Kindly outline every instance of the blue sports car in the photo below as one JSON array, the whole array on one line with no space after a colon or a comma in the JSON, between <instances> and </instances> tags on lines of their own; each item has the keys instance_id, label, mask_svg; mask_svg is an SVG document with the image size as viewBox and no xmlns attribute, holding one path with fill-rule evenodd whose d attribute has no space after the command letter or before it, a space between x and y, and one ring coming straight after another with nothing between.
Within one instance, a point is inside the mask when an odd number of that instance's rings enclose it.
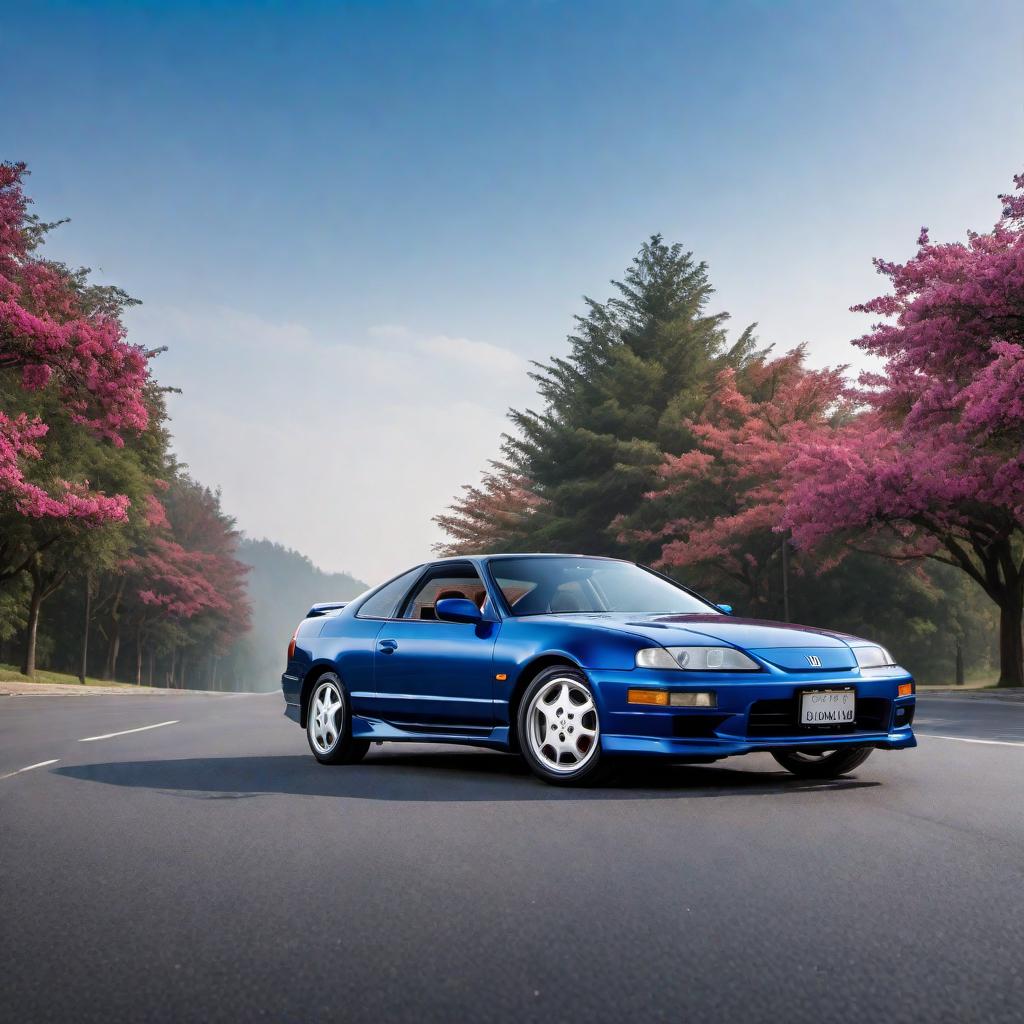
<instances>
[{"instance_id":1,"label":"blue sports car","mask_svg":"<svg viewBox=\"0 0 1024 1024\"><path fill-rule=\"evenodd\" d=\"M815 778L834 778L859 766L873 750L913 748L914 682L884 648L865 640L825 630L739 618L653 570L617 559L583 556L524 554L449 558L418 566L350 602L314 605L294 633L282 682L287 715L304 728L314 756L323 764L353 763L376 741L426 741L477 745L521 753L536 776L553 784L586 784L600 779L616 755L655 756L677 762L704 763L735 755L767 750L789 772Z\"/></svg>"}]
</instances>

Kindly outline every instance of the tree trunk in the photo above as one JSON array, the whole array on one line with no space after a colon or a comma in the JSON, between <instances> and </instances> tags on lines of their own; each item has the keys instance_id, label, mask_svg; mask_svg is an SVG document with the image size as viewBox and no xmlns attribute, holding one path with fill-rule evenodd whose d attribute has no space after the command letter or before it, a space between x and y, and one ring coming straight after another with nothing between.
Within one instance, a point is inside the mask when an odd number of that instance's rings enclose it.
<instances>
[{"instance_id":1,"label":"tree trunk","mask_svg":"<svg viewBox=\"0 0 1024 1024\"><path fill-rule=\"evenodd\" d=\"M141 626L137 630L136 645L136 676L135 681L137 686L141 686L142 682L143 646L143 630Z\"/></svg>"},{"instance_id":2,"label":"tree trunk","mask_svg":"<svg viewBox=\"0 0 1024 1024\"><path fill-rule=\"evenodd\" d=\"M36 644L38 624L43 595L43 588L42 581L37 573L32 573L32 587L26 629L26 641L24 655L21 670L22 674L30 678L35 678Z\"/></svg>"},{"instance_id":3,"label":"tree trunk","mask_svg":"<svg viewBox=\"0 0 1024 1024\"><path fill-rule=\"evenodd\" d=\"M110 612L111 624L111 629L109 634L107 655L104 668L104 679L109 681L115 678L120 645L120 603L123 596L125 584L123 577L119 582L114 593Z\"/></svg>"},{"instance_id":4,"label":"tree trunk","mask_svg":"<svg viewBox=\"0 0 1024 1024\"><path fill-rule=\"evenodd\" d=\"M115 618L112 623L108 646L107 657L104 670L104 679L111 682L115 677L120 645L120 622Z\"/></svg>"},{"instance_id":5,"label":"tree trunk","mask_svg":"<svg viewBox=\"0 0 1024 1024\"><path fill-rule=\"evenodd\" d=\"M979 584L1000 610L999 643L1000 672L997 687L1024 687L1024 562L1020 562L1013 530L992 540L989 530L981 530L970 536L969 544L948 533L942 540L951 558L939 557L939 560L960 568Z\"/></svg>"},{"instance_id":6,"label":"tree trunk","mask_svg":"<svg viewBox=\"0 0 1024 1024\"><path fill-rule=\"evenodd\" d=\"M1024 594L1019 590L1008 595L1004 602L1000 603L1000 673L998 687L1020 687L1024 686L1024 620Z\"/></svg>"},{"instance_id":7,"label":"tree trunk","mask_svg":"<svg viewBox=\"0 0 1024 1024\"><path fill-rule=\"evenodd\" d=\"M81 650L81 661L79 677L80 683L84 685L87 677L88 657L88 645L91 622L92 580L91 575L87 575L85 582L85 603L83 632Z\"/></svg>"}]
</instances>

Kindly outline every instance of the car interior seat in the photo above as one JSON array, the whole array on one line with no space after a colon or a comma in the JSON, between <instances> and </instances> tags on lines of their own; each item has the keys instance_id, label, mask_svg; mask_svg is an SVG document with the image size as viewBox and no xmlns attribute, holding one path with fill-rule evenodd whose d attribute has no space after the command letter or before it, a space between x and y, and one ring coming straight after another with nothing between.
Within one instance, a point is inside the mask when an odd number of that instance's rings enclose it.
<instances>
[{"instance_id":1,"label":"car interior seat","mask_svg":"<svg viewBox=\"0 0 1024 1024\"><path fill-rule=\"evenodd\" d=\"M573 612L585 610L583 603L579 596L571 591L563 590L558 590L552 597L549 604L549 611L553 613L564 612Z\"/></svg>"}]
</instances>

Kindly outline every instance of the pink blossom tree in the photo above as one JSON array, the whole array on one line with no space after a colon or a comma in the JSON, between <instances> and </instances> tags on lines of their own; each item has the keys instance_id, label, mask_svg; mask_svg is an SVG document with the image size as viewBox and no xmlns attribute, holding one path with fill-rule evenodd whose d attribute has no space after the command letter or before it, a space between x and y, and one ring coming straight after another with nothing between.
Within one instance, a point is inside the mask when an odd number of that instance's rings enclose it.
<instances>
[{"instance_id":1,"label":"pink blossom tree","mask_svg":"<svg viewBox=\"0 0 1024 1024\"><path fill-rule=\"evenodd\" d=\"M149 353L126 341L118 314L130 300L120 289L89 284L87 270L74 270L39 256L38 248L50 227L30 214L22 186L25 165L0 163L0 581L26 572L32 579L32 595L28 614L25 671L32 675L39 606L68 576L68 563L44 566L43 561L85 531L126 522L130 500L126 493L107 493L92 486L85 470L104 461L84 456L98 443L118 448L148 425L146 397Z\"/></svg>"},{"instance_id":2,"label":"pink blossom tree","mask_svg":"<svg viewBox=\"0 0 1024 1024\"><path fill-rule=\"evenodd\" d=\"M185 627L193 620L205 614L227 615L232 610L228 598L219 593L212 577L216 568L215 557L201 552L189 551L172 539L160 537L153 540L146 551L127 560L121 566L131 588L128 606L136 637L136 683L141 683L143 646L147 638L161 627Z\"/></svg>"},{"instance_id":3,"label":"pink blossom tree","mask_svg":"<svg viewBox=\"0 0 1024 1024\"><path fill-rule=\"evenodd\" d=\"M51 521L72 520L83 526L125 519L127 508L125 496L110 496L90 490L87 481L66 480L45 465L45 439L50 427L38 414L14 409L18 391L27 396L51 388L59 395L64 416L117 446L124 445L124 432L144 430L148 416L143 392L148 378L148 353L125 340L118 313L128 298L117 289L88 285L86 271L74 271L37 255L38 246L49 227L30 215L22 187L25 165L0 163L0 375L4 405L0 410L0 500L23 516ZM47 485L29 479L34 468ZM18 566L4 566L0 571L20 571Z\"/></svg>"},{"instance_id":4,"label":"pink blossom tree","mask_svg":"<svg viewBox=\"0 0 1024 1024\"><path fill-rule=\"evenodd\" d=\"M834 423L848 411L841 370L811 371L804 366L804 350L799 348L779 358L755 360L740 373L730 368L721 370L699 416L684 423L692 439L692 449L680 455L666 454L660 470L661 486L647 495L651 508L644 518L658 524L650 529L624 529L622 543L660 544L659 567L689 569L708 581L718 578L744 589L749 607L765 609L769 605L770 581L778 578L783 539L777 532L786 507L783 477L789 446Z\"/></svg>"},{"instance_id":5,"label":"pink blossom tree","mask_svg":"<svg viewBox=\"0 0 1024 1024\"><path fill-rule=\"evenodd\" d=\"M124 580L122 617L135 634L135 682L141 682L144 645L157 642L172 650L171 682L180 663L176 655L180 649L183 658L191 648L200 648L205 656L214 658L225 653L232 642L249 628L250 607L246 591L247 567L236 558L238 535L232 520L221 511L218 495L180 475L169 485L162 501L151 495L146 504L147 532L137 550L121 564L120 573ZM111 674L116 663L115 650Z\"/></svg>"},{"instance_id":6,"label":"pink blossom tree","mask_svg":"<svg viewBox=\"0 0 1024 1024\"><path fill-rule=\"evenodd\" d=\"M445 512L433 518L433 522L442 528L450 539L435 546L439 554L450 555L507 550L514 548L519 537L523 535L529 518L543 502L526 479L506 463L493 461L478 486L464 485L462 494Z\"/></svg>"},{"instance_id":7,"label":"pink blossom tree","mask_svg":"<svg viewBox=\"0 0 1024 1024\"><path fill-rule=\"evenodd\" d=\"M1024 174L1015 178L1016 193L1002 196L1002 215L990 233L969 233L966 242L933 243L923 228L914 255L904 263L875 260L878 271L891 282L892 292L852 308L884 318L854 344L883 361L881 370L862 374L856 396L866 411L853 422L794 444L786 472L790 490L782 525L791 530L795 543L805 549L853 539L893 558L930 558L953 565L973 579L1000 609L1000 686L1024 686L1024 232Z\"/></svg>"}]
</instances>

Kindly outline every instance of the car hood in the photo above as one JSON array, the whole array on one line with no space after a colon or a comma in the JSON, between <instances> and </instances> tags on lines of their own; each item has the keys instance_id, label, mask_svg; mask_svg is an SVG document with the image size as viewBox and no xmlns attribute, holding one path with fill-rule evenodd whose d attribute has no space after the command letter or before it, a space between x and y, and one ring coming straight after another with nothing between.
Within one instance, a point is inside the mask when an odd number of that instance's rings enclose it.
<instances>
[{"instance_id":1,"label":"car hood","mask_svg":"<svg viewBox=\"0 0 1024 1024\"><path fill-rule=\"evenodd\" d=\"M853 668L857 663L849 644L857 645L865 642L846 634L810 627L716 614L644 615L619 613L583 614L568 613L544 617L610 629L644 637L661 646L680 646L718 642L743 649L781 668L792 670L807 670L812 666L806 655L814 654L820 663L817 667L829 669Z\"/></svg>"}]
</instances>

